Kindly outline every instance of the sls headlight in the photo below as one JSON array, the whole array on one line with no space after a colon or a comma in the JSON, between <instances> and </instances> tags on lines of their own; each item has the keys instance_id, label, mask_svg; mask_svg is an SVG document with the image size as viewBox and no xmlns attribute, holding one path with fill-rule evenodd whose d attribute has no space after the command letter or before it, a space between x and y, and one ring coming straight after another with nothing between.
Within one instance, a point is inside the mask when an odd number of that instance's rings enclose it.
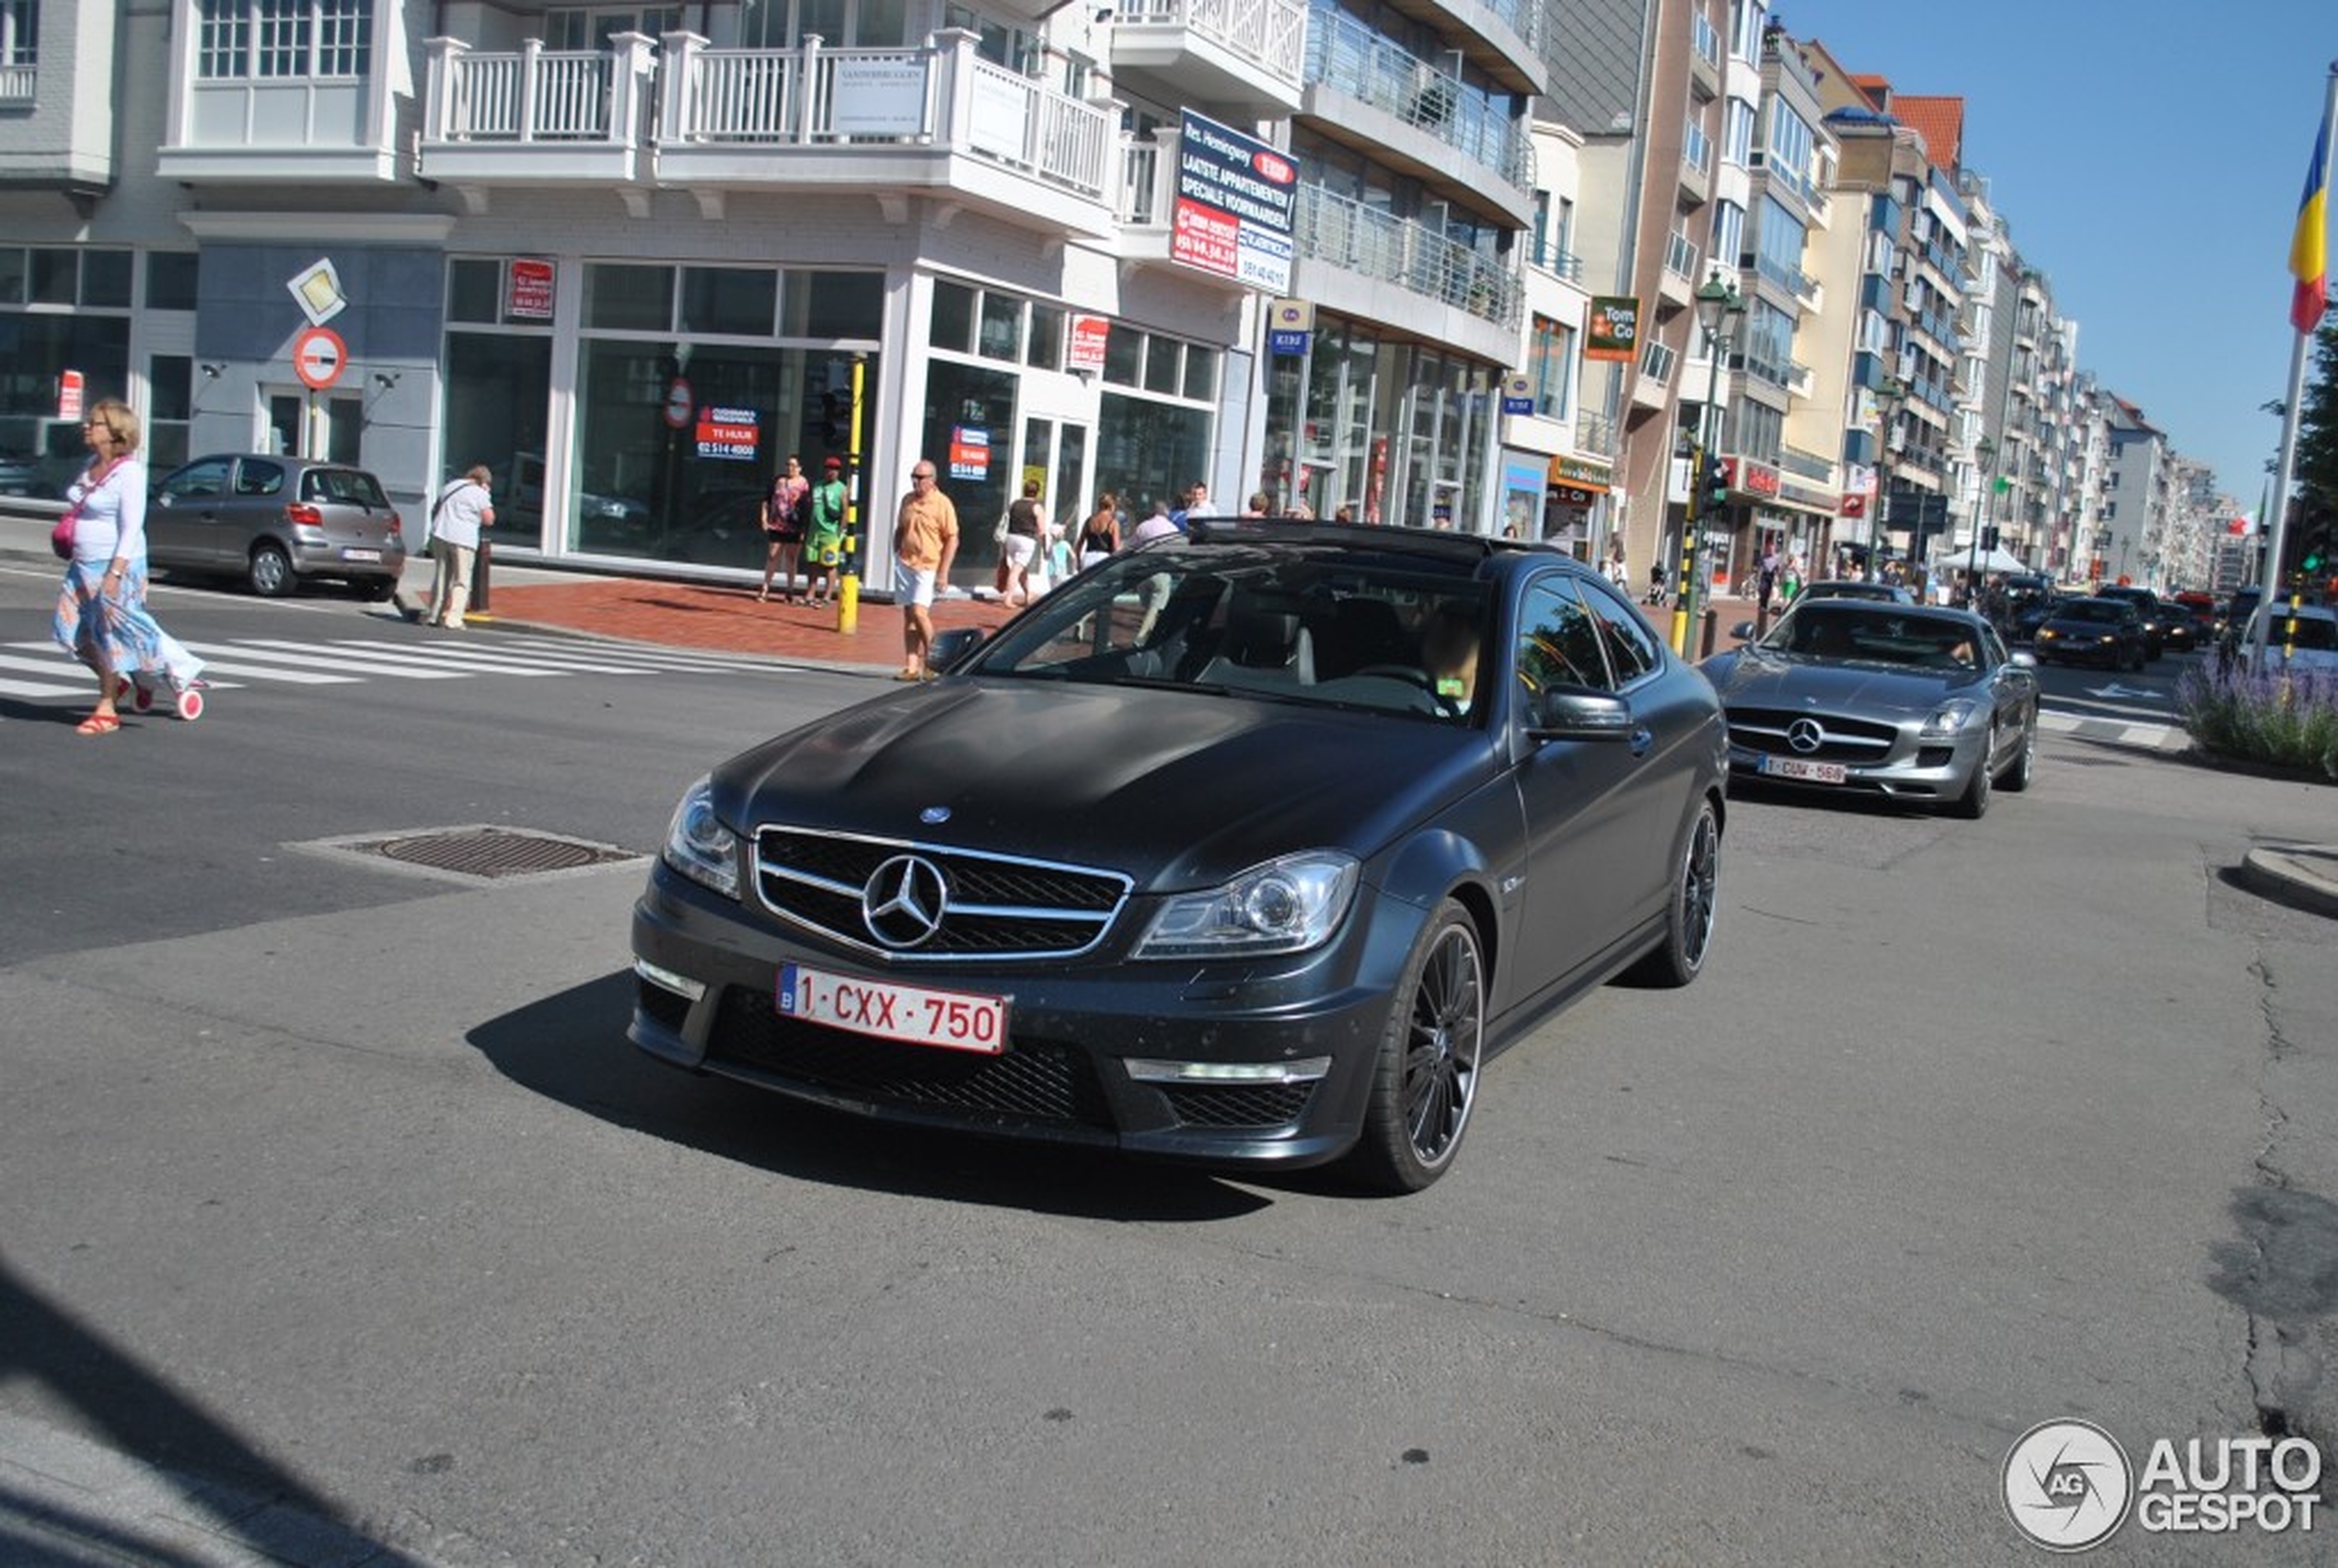
<instances>
[{"instance_id":1,"label":"sls headlight","mask_svg":"<svg viewBox=\"0 0 2338 1568\"><path fill-rule=\"evenodd\" d=\"M703 777L688 789L671 816L663 859L675 870L730 898L738 897L737 837L719 821L714 812L711 778Z\"/></svg>"},{"instance_id":2,"label":"sls headlight","mask_svg":"<svg viewBox=\"0 0 2338 1568\"><path fill-rule=\"evenodd\" d=\"M1925 737L1933 738L1952 735L1966 726L1976 710L1978 704L1967 699L1955 699L1943 704L1927 718L1921 732Z\"/></svg>"},{"instance_id":3,"label":"sls headlight","mask_svg":"<svg viewBox=\"0 0 2338 1568\"><path fill-rule=\"evenodd\" d=\"M1291 855L1254 867L1218 888L1168 898L1133 951L1140 958L1256 955L1305 951L1330 939L1352 902L1360 867L1354 856L1321 849Z\"/></svg>"}]
</instances>

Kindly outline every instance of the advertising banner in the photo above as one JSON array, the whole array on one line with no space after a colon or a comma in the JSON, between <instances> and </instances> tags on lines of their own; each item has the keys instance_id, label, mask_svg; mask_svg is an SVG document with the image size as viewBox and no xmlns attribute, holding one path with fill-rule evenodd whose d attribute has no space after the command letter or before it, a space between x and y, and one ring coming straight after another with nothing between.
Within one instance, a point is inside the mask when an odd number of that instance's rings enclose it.
<instances>
[{"instance_id":1,"label":"advertising banner","mask_svg":"<svg viewBox=\"0 0 2338 1568\"><path fill-rule=\"evenodd\" d=\"M1101 372L1105 362L1111 323L1108 317L1078 314L1071 317L1068 368L1074 372L1089 371Z\"/></svg>"},{"instance_id":2,"label":"advertising banner","mask_svg":"<svg viewBox=\"0 0 2338 1568\"><path fill-rule=\"evenodd\" d=\"M987 480L990 458L990 439L988 428L958 426L952 429L949 452L949 475L952 478L977 481Z\"/></svg>"},{"instance_id":3,"label":"advertising banner","mask_svg":"<svg viewBox=\"0 0 2338 1568\"><path fill-rule=\"evenodd\" d=\"M1636 296L1594 296L1591 300L1582 358L1592 362L1630 363L1638 357L1638 301Z\"/></svg>"},{"instance_id":4,"label":"advertising banner","mask_svg":"<svg viewBox=\"0 0 2338 1568\"><path fill-rule=\"evenodd\" d=\"M552 260L517 257L507 261L505 311L507 318L517 320L550 320L554 317L555 270Z\"/></svg>"},{"instance_id":5,"label":"advertising banner","mask_svg":"<svg viewBox=\"0 0 2338 1568\"><path fill-rule=\"evenodd\" d=\"M757 409L710 405L699 410L695 436L697 456L706 459L753 462L759 457L759 417Z\"/></svg>"},{"instance_id":6,"label":"advertising banner","mask_svg":"<svg viewBox=\"0 0 2338 1568\"><path fill-rule=\"evenodd\" d=\"M838 135L909 136L925 130L926 65L914 58L844 56L834 61L833 123Z\"/></svg>"},{"instance_id":7,"label":"advertising banner","mask_svg":"<svg viewBox=\"0 0 2338 1568\"><path fill-rule=\"evenodd\" d=\"M1181 133L1171 252L1173 261L1279 294L1288 294L1291 282L1297 170L1288 158L1266 144L1187 110L1181 111Z\"/></svg>"}]
</instances>

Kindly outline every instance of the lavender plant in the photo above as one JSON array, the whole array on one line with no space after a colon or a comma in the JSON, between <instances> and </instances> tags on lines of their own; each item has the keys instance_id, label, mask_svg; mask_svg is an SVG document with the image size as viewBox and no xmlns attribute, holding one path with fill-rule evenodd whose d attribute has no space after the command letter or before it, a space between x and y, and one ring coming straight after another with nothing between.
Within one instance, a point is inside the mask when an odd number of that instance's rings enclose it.
<instances>
[{"instance_id":1,"label":"lavender plant","mask_svg":"<svg viewBox=\"0 0 2338 1568\"><path fill-rule=\"evenodd\" d=\"M2177 709L2194 744L2205 751L2240 760L2313 772L2338 780L2338 673L2270 670L2251 674L2237 663L2222 672L2205 664L2185 672L2174 691Z\"/></svg>"}]
</instances>

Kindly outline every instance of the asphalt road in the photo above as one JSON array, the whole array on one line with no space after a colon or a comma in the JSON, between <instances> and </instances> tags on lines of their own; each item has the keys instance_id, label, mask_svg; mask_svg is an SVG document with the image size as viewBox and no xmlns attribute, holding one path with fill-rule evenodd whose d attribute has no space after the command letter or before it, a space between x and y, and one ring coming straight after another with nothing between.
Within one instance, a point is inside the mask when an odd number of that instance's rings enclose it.
<instances>
[{"instance_id":1,"label":"asphalt road","mask_svg":"<svg viewBox=\"0 0 2338 1568\"><path fill-rule=\"evenodd\" d=\"M559 666L561 650L481 630L458 677L381 674L450 655L353 601L163 593L167 623L203 642L390 643L344 685L234 685L197 726L155 721L85 740L56 699L0 699L0 1562L111 1562L106 1521L23 1501L46 1455L111 1453L204 1481L178 1515L256 1551L263 1529L222 1499L272 1499L278 1518L332 1517L379 1560L445 1563L2034 1563L2003 1514L1997 1473L2015 1437L2041 1420L2084 1415L2128 1443L2286 1429L2338 1438L2324 1345L2338 1283L2338 996L2327 922L2242 892L2230 872L2255 842L2332 836L2329 790L2205 770L2158 751L2049 733L2036 786L1973 824L1765 798L1733 801L1713 966L1685 993L1603 990L1495 1064L1460 1166L1424 1195L1364 1201L1321 1177L1264 1182L868 1128L654 1066L624 1043L625 919L639 865L472 886L322 851L322 841L488 823L652 853L679 788L742 739L877 688L871 677L732 663L520 676L496 659ZM2105 1562L2318 1562L2323 1537L2162 1538L2126 1528ZM43 637L49 574L0 568L0 646Z\"/></svg>"}]
</instances>

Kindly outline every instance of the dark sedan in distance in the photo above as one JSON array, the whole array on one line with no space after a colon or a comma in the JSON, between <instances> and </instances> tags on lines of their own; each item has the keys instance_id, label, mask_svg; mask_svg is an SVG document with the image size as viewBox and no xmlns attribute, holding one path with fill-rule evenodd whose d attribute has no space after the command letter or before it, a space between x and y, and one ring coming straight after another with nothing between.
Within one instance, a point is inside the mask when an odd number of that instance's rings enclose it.
<instances>
[{"instance_id":1,"label":"dark sedan in distance","mask_svg":"<svg viewBox=\"0 0 2338 1568\"><path fill-rule=\"evenodd\" d=\"M1723 721L1712 690L1597 572L1548 548L1443 533L1322 524L1206 520L1076 575L927 682L911 682L724 760L685 793L631 924L637 988L630 1038L658 1058L867 1116L1221 1165L1292 1168L1339 1160L1370 1187L1415 1191L1452 1166L1492 1053L1557 1009L1616 974L1679 986L1699 974L1714 932L1725 790Z\"/></svg>"},{"instance_id":2,"label":"dark sedan in distance","mask_svg":"<svg viewBox=\"0 0 2338 1568\"><path fill-rule=\"evenodd\" d=\"M2124 599L2099 595L2061 599L2036 629L2032 643L2039 662L2101 664L2109 669L2144 669L2147 661L2147 640L2142 620L2133 605Z\"/></svg>"},{"instance_id":3,"label":"dark sedan in distance","mask_svg":"<svg viewBox=\"0 0 2338 1568\"><path fill-rule=\"evenodd\" d=\"M1798 605L1760 640L1705 662L1726 710L1731 774L1750 780L1838 794L1863 794L1951 810L1971 818L1985 813L1996 784L2015 791L2029 788L2034 768L2040 694L2033 658L2008 651L1994 625L1970 611L1821 599ZM1734 634L1743 639L1754 629L1746 622Z\"/></svg>"}]
</instances>

